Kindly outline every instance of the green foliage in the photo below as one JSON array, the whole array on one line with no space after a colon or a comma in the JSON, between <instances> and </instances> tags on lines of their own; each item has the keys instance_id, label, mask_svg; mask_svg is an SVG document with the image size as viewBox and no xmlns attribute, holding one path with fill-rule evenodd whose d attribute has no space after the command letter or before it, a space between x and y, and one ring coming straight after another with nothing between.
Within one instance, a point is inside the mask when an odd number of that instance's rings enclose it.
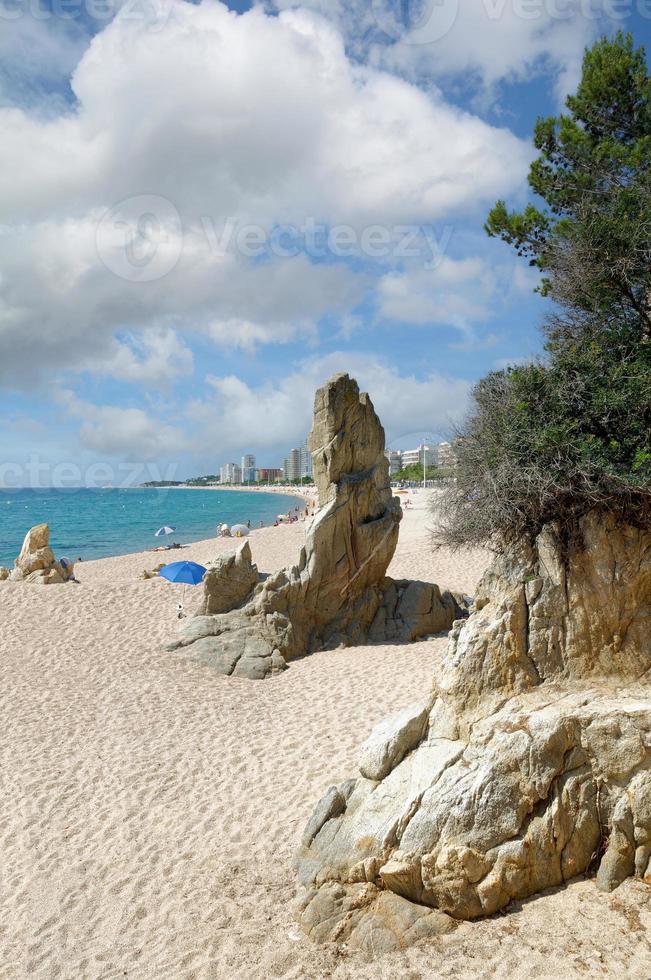
<instances>
[{"instance_id":1,"label":"green foliage","mask_svg":"<svg viewBox=\"0 0 651 980\"><path fill-rule=\"evenodd\" d=\"M530 167L529 186L548 205L544 210L529 204L522 213L510 212L502 200L489 213L486 228L488 234L505 240L543 272L542 290L568 308L619 320L639 320L639 326L648 338L651 328L651 86L644 49L634 50L632 36L619 33L614 40L604 38L585 53L582 78L576 94L567 99L569 114L537 121L533 140L540 154Z\"/></svg>"},{"instance_id":2,"label":"green foliage","mask_svg":"<svg viewBox=\"0 0 651 980\"><path fill-rule=\"evenodd\" d=\"M190 478L186 481L188 486L195 486L199 487L221 482L220 481L220 475L207 475Z\"/></svg>"},{"instance_id":3,"label":"green foliage","mask_svg":"<svg viewBox=\"0 0 651 980\"><path fill-rule=\"evenodd\" d=\"M445 478L450 475L450 471L432 466L427 466L426 471L421 463L408 465L396 473L391 475L391 482L417 482L422 483L425 478L428 480L436 480Z\"/></svg>"},{"instance_id":4,"label":"green foliage","mask_svg":"<svg viewBox=\"0 0 651 980\"><path fill-rule=\"evenodd\" d=\"M529 184L547 205L542 209L530 204L522 213L509 212L502 201L489 212L487 233L502 238L544 273L542 290L556 300L558 312L546 323L545 361L491 374L475 386L473 411L458 436L456 482L444 495L442 539L454 545L474 544L537 533L546 522L555 521L570 534L583 514L595 507L612 512L629 522L647 527L651 522L651 87L644 50L634 50L631 37L620 34L613 40L603 39L586 52L578 93L567 100L569 115L537 121L534 143L541 154L531 166Z\"/></svg>"}]
</instances>

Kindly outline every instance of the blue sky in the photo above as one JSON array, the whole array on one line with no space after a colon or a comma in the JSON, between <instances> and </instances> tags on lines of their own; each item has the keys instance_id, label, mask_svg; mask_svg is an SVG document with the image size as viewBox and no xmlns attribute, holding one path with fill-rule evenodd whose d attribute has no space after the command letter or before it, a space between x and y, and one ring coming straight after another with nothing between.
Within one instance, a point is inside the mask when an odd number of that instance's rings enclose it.
<instances>
[{"instance_id":1,"label":"blue sky","mask_svg":"<svg viewBox=\"0 0 651 980\"><path fill-rule=\"evenodd\" d=\"M494 367L536 355L545 303L533 293L535 278L525 264L481 231L487 210L498 196L517 206L526 200L531 129L537 115L556 113L578 77L583 49L596 35L624 27L651 45L651 1L479 0L392 4L385 0L249 4L145 0L113 4L90 0L42 3L3 0L0 42L0 121L3 149L0 177L1 484L120 483L209 472L251 450L263 465L275 465L308 431L313 389L335 370L349 370L371 394L393 446L408 446L425 433L441 440L466 409L471 384Z\"/></svg>"}]
</instances>

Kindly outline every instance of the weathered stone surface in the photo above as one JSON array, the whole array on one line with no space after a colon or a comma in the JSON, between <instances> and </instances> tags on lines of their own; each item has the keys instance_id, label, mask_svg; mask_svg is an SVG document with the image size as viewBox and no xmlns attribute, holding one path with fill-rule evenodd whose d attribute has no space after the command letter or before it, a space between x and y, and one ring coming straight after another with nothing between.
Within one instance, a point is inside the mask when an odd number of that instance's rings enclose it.
<instances>
[{"instance_id":1,"label":"weathered stone surface","mask_svg":"<svg viewBox=\"0 0 651 980\"><path fill-rule=\"evenodd\" d=\"M15 567L8 576L11 581L22 581L34 584L52 584L65 582L73 576L74 570L72 563L68 564L64 567L55 557L53 552L49 545L50 530L48 524L44 523L33 527L27 532L19 555L15 561Z\"/></svg>"},{"instance_id":2,"label":"weathered stone surface","mask_svg":"<svg viewBox=\"0 0 651 980\"><path fill-rule=\"evenodd\" d=\"M228 612L240 606L249 598L259 579L257 567L253 564L249 542L245 541L237 551L223 554L208 568L203 580L203 596L195 614L202 616Z\"/></svg>"},{"instance_id":3,"label":"weathered stone surface","mask_svg":"<svg viewBox=\"0 0 651 980\"><path fill-rule=\"evenodd\" d=\"M391 892L383 891L368 883L359 883L344 887L335 883L330 883L321 889L307 894L304 906L299 906L305 929L316 942L332 939L359 950L372 958L394 949L403 948L416 941L450 932L456 927L456 922L449 916L436 910L414 904Z\"/></svg>"},{"instance_id":4,"label":"weathered stone surface","mask_svg":"<svg viewBox=\"0 0 651 980\"><path fill-rule=\"evenodd\" d=\"M392 734L408 727L408 722L388 724L383 742L377 729L361 751L361 779L346 784L345 807L332 812L320 805L310 839L304 839L297 861L302 892L301 923L317 939L335 938L339 912L366 886L387 890L415 904L415 908L431 907L459 919L475 919L598 866L597 886L609 891L633 873L651 882L651 534L592 513L582 521L583 544L565 554L553 527L546 528L531 546L521 546L496 560L482 579L470 619L453 627L444 665L419 742L412 751L391 753ZM355 913L355 931L360 933L364 919L376 915L377 893L363 892L371 897ZM339 904L330 924L323 913L335 893Z\"/></svg>"},{"instance_id":5,"label":"weathered stone surface","mask_svg":"<svg viewBox=\"0 0 651 980\"><path fill-rule=\"evenodd\" d=\"M310 447L321 506L311 525L297 565L274 574L254 590L252 598L242 608L221 611L213 601L203 605L197 618L180 621L178 642L171 646L191 658L198 658L223 672L259 679L282 670L288 660L319 650L361 643L368 640L401 642L444 629L465 612L452 596L427 583L394 582L385 575L397 542L401 514L400 501L392 496L384 450L384 431L369 399L347 375L336 375L316 392ZM255 637L255 656L250 652Z\"/></svg>"},{"instance_id":6,"label":"weathered stone surface","mask_svg":"<svg viewBox=\"0 0 651 980\"><path fill-rule=\"evenodd\" d=\"M551 678L580 679L608 677L624 680L642 677L651 667L651 632L649 628L649 610L651 606L651 533L616 524L614 517L590 513L581 521L583 547L574 547L566 557L553 525L544 529L533 546L523 544L496 559L478 585L473 616L453 632L443 675L437 679L438 686L467 711L474 705L492 698L495 704L508 695L525 691Z\"/></svg>"},{"instance_id":7,"label":"weathered stone surface","mask_svg":"<svg viewBox=\"0 0 651 980\"><path fill-rule=\"evenodd\" d=\"M3 581L9 578L10 572L9 568L4 567L0 567L0 581Z\"/></svg>"},{"instance_id":8,"label":"weathered stone surface","mask_svg":"<svg viewBox=\"0 0 651 980\"><path fill-rule=\"evenodd\" d=\"M381 780L420 742L427 724L431 701L412 705L379 723L361 748L359 768L362 776L372 780Z\"/></svg>"},{"instance_id":9,"label":"weathered stone surface","mask_svg":"<svg viewBox=\"0 0 651 980\"><path fill-rule=\"evenodd\" d=\"M378 609L369 631L369 640L382 643L386 642L407 643L421 637L449 630L453 622L467 614L466 604L462 597L454 595L446 590L442 593L437 585L420 581L394 580L387 579L382 604Z\"/></svg>"}]
</instances>

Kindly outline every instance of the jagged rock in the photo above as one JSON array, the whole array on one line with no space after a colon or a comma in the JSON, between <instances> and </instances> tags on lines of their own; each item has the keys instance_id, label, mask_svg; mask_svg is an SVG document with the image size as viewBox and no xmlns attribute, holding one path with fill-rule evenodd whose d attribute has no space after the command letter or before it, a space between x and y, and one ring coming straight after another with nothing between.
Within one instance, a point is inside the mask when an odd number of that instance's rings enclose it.
<instances>
[{"instance_id":1,"label":"jagged rock","mask_svg":"<svg viewBox=\"0 0 651 980\"><path fill-rule=\"evenodd\" d=\"M362 776L372 780L381 780L421 741L428 719L431 701L412 705L379 723L361 748L359 768Z\"/></svg>"},{"instance_id":2,"label":"jagged rock","mask_svg":"<svg viewBox=\"0 0 651 980\"><path fill-rule=\"evenodd\" d=\"M44 523L33 527L27 532L19 555L15 561L15 567L9 575L10 581L22 581L34 584L52 584L66 582L74 575L74 568L72 563L63 564L56 560L53 552L49 545L50 530L48 524Z\"/></svg>"},{"instance_id":3,"label":"jagged rock","mask_svg":"<svg viewBox=\"0 0 651 980\"><path fill-rule=\"evenodd\" d=\"M383 739L378 728L372 737L373 755L387 764L368 765L368 744L363 747L359 779L345 783L345 793L332 787L327 797L343 803L334 809L318 805L297 860L302 889L301 922L307 933L319 939L334 939L339 918L328 922L325 913L334 891L341 908L366 885L380 890L356 913L355 930L371 915L383 890L463 920L484 916L598 865L597 886L609 891L632 873L651 883L651 549L651 533L617 524L613 518L592 512L581 521L582 542L565 552L555 527L547 526L532 545L521 544L496 560L481 580L471 618L455 624L421 739L410 753L392 752L399 724L387 725ZM408 940L410 930L398 935L395 946Z\"/></svg>"},{"instance_id":4,"label":"jagged rock","mask_svg":"<svg viewBox=\"0 0 651 980\"><path fill-rule=\"evenodd\" d=\"M209 615L225 613L239 607L251 594L259 579L257 567L253 564L249 542L245 541L238 550L221 555L208 569L203 578L203 596L195 615Z\"/></svg>"},{"instance_id":5,"label":"jagged rock","mask_svg":"<svg viewBox=\"0 0 651 980\"><path fill-rule=\"evenodd\" d=\"M367 394L360 393L356 382L344 374L335 376L316 392L310 446L321 507L310 528L297 565L274 574L254 590L251 600L242 607L223 614L206 614L180 622L178 641L170 645L224 673L259 678L284 670L287 661L317 650L366 642L410 639L447 628L466 612L449 593L441 594L437 587L424 583L395 582L385 576L397 542L401 511L399 499L392 497L384 448L384 431Z\"/></svg>"},{"instance_id":6,"label":"jagged rock","mask_svg":"<svg viewBox=\"0 0 651 980\"><path fill-rule=\"evenodd\" d=\"M10 574L10 570L8 568L4 567L0 567L0 581L3 581L8 579Z\"/></svg>"}]
</instances>

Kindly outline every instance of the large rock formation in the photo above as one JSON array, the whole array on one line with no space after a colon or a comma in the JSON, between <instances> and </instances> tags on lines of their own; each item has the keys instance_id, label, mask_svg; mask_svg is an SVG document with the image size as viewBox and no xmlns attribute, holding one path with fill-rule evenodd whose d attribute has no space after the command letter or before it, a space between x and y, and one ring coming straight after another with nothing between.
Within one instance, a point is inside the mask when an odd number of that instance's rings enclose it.
<instances>
[{"instance_id":1,"label":"large rock formation","mask_svg":"<svg viewBox=\"0 0 651 980\"><path fill-rule=\"evenodd\" d=\"M379 726L362 748L359 777L327 792L309 823L298 858L301 923L315 939L338 938L368 948L369 926L382 928L383 947L399 945L441 926L425 914L432 909L453 919L474 919L595 867L598 886L609 891L633 873L651 884L651 534L592 512L581 521L582 542L566 552L553 525L544 529L532 546L521 545L496 560L481 580L471 618L453 626L443 670L427 705L415 705ZM378 908L388 892L411 903L421 931L415 931L406 912L388 933Z\"/></svg>"},{"instance_id":2,"label":"large rock formation","mask_svg":"<svg viewBox=\"0 0 651 980\"><path fill-rule=\"evenodd\" d=\"M392 496L384 447L384 431L368 397L348 375L336 375L316 392L310 446L320 503L297 564L273 575L255 589L250 600L242 608L216 615L208 614L181 621L179 640L171 648L183 648L188 656L206 663L224 673L259 679L285 669L287 660L318 650L374 640L403 641L448 628L463 612L462 601L428 583L394 582L385 575L397 542L401 510L399 500Z\"/></svg>"},{"instance_id":3,"label":"large rock formation","mask_svg":"<svg viewBox=\"0 0 651 980\"><path fill-rule=\"evenodd\" d=\"M22 581L39 584L58 584L68 581L74 574L73 563L57 561L53 552L49 545L50 530L47 522L33 527L26 534L19 556L15 559L14 568L8 576L11 581Z\"/></svg>"},{"instance_id":4,"label":"large rock formation","mask_svg":"<svg viewBox=\"0 0 651 980\"><path fill-rule=\"evenodd\" d=\"M229 612L239 607L248 599L259 580L257 567L253 564L249 542L245 541L236 551L225 553L215 560L206 571L203 581L203 595L195 615L204 616Z\"/></svg>"}]
</instances>

